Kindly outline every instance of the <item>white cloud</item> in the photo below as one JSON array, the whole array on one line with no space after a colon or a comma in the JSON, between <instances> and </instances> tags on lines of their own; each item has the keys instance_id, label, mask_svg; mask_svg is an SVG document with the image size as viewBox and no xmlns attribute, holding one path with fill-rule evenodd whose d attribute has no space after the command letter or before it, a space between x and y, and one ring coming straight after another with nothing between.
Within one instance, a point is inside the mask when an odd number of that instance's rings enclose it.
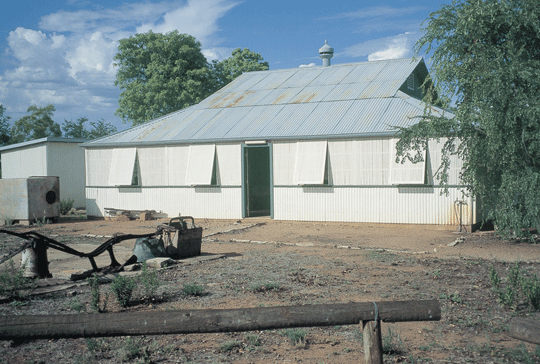
<instances>
[{"instance_id":1,"label":"white cloud","mask_svg":"<svg viewBox=\"0 0 540 364\"><path fill-rule=\"evenodd\" d=\"M317 64L312 62L312 63L307 64L303 64L299 65L299 68L313 67L317 66Z\"/></svg>"},{"instance_id":2,"label":"white cloud","mask_svg":"<svg viewBox=\"0 0 540 364\"><path fill-rule=\"evenodd\" d=\"M370 61L374 60L395 59L409 57L413 56L413 47L420 35L419 33L408 32L396 36L372 40L354 45L349 47L344 50L343 54L352 57L367 57Z\"/></svg>"},{"instance_id":3,"label":"white cloud","mask_svg":"<svg viewBox=\"0 0 540 364\"><path fill-rule=\"evenodd\" d=\"M231 56L231 54L234 49L235 48L219 47L212 47L214 48L202 49L203 56L204 55L209 62L216 60L220 61L227 58Z\"/></svg>"},{"instance_id":4,"label":"white cloud","mask_svg":"<svg viewBox=\"0 0 540 364\"><path fill-rule=\"evenodd\" d=\"M177 29L181 33L187 33L193 36L203 44L209 43L211 37L215 35L219 30L217 24L217 20L227 13L230 10L238 4L232 3L222 0L191 0L184 6L168 12L164 15L162 20L144 23L142 26L137 27L137 32L142 33L151 30L155 32L166 33Z\"/></svg>"},{"instance_id":5,"label":"white cloud","mask_svg":"<svg viewBox=\"0 0 540 364\"><path fill-rule=\"evenodd\" d=\"M113 85L116 72L113 63L113 58L117 51L118 40L144 31L165 32L177 29L182 33L189 33L203 43L204 55L210 59L223 59L229 56L232 49L216 47L220 41L215 35L219 33L218 20L238 3L225 0L176 0L157 3L149 2L123 5L98 11L84 10L73 12L60 11L42 17L38 29L17 28L8 34L8 48L4 52L13 66L0 75L0 95L6 108L14 114L24 114L29 105L43 106L51 103L57 106L56 119L62 116L70 120L85 116L85 112L103 112L103 108L107 108L107 113L112 116L117 106L119 90Z\"/></svg>"},{"instance_id":6,"label":"white cloud","mask_svg":"<svg viewBox=\"0 0 540 364\"><path fill-rule=\"evenodd\" d=\"M393 17L391 18L406 16L422 11L426 9L425 7L409 7L397 8L384 5L376 6L364 8L357 11L347 12L334 15L322 18L324 20L361 19L383 17Z\"/></svg>"},{"instance_id":7,"label":"white cloud","mask_svg":"<svg viewBox=\"0 0 540 364\"><path fill-rule=\"evenodd\" d=\"M115 70L113 64L113 58L117 51L117 42L107 38L100 32L95 32L89 36L78 39L76 46L66 52L66 59L70 66L68 70L71 77L81 82L87 83L78 76L84 72L90 72L90 79L98 74L108 77L110 83L114 82L115 74Z\"/></svg>"}]
</instances>

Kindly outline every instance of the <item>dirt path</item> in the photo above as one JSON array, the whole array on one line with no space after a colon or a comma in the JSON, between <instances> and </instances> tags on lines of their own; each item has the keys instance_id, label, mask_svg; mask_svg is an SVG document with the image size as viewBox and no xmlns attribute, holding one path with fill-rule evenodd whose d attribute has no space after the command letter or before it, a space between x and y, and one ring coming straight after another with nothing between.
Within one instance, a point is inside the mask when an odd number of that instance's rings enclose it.
<instances>
[{"instance_id":1,"label":"dirt path","mask_svg":"<svg viewBox=\"0 0 540 364\"><path fill-rule=\"evenodd\" d=\"M127 308L121 308L109 296L107 308L109 312L249 307L330 303L438 299L443 307L443 319L439 322L384 324L383 334L393 350L385 355L385 363L459 363L463 362L494 363L534 362L540 359L540 352L535 356L535 348L508 337L505 325L514 314L530 316L540 320L540 314L520 306L514 311L501 307L493 293L489 278L490 266L495 267L504 279L510 266L517 260L527 275L540 274L540 245L520 244L502 241L491 232L457 234L455 227L335 223L289 222L265 219L246 219L241 221L225 220L200 220L195 222L204 228L202 251L207 254L222 255L226 258L190 264L182 263L160 272L160 297L157 301L135 303ZM263 363L286 362L311 363L359 363L363 356L359 329L353 325L344 327L307 328L301 332L306 336L302 344L291 344L285 330L243 333L186 335L83 340L41 340L34 342L0 345L0 355L11 363L25 363L45 357L56 363L70 363L75 360L82 363L149 362L180 363ZM144 234L153 231L167 220L147 221L74 220L39 227L40 231L81 251L90 251L116 233ZM90 292L87 285L32 300L22 305L0 304L0 314L74 314L80 311L89 313ZM56 252L49 249L50 271L56 276L64 271L89 269L89 261ZM203 285L206 293L199 297L184 296L182 286L193 283ZM125 241L114 248L120 262L131 254L134 241ZM104 254L97 266L108 265L108 255ZM266 283L276 289L263 290L253 289ZM463 239L455 246L447 246L459 239ZM19 231L36 228L16 227Z\"/></svg>"}]
</instances>

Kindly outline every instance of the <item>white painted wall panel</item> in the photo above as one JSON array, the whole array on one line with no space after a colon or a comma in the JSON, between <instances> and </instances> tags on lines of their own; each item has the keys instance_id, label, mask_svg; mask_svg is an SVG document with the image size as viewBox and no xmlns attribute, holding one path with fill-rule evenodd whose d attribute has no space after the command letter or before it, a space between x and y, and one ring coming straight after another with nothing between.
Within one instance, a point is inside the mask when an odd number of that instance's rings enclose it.
<instances>
[{"instance_id":1,"label":"white painted wall panel","mask_svg":"<svg viewBox=\"0 0 540 364\"><path fill-rule=\"evenodd\" d=\"M241 158L241 144L218 144L216 146L217 156L218 174L221 185L228 186L241 186L242 181Z\"/></svg>"},{"instance_id":2,"label":"white painted wall panel","mask_svg":"<svg viewBox=\"0 0 540 364\"><path fill-rule=\"evenodd\" d=\"M86 149L85 153L86 175L86 186L104 186L108 185L110 168L111 164L113 149Z\"/></svg>"},{"instance_id":3,"label":"white painted wall panel","mask_svg":"<svg viewBox=\"0 0 540 364\"><path fill-rule=\"evenodd\" d=\"M430 224L455 225L459 223L459 207L453 203L458 199L463 199L461 192L457 188L450 189L450 196L440 196L440 189L427 187L346 187L342 188L334 187L275 187L274 192L274 218L278 220L323 221L336 221L392 223ZM471 210L472 202L469 198L463 212L463 224L468 225L475 223Z\"/></svg>"},{"instance_id":4,"label":"white painted wall panel","mask_svg":"<svg viewBox=\"0 0 540 364\"><path fill-rule=\"evenodd\" d=\"M73 206L77 208L84 208L85 204L85 167L84 160L85 156L84 149L75 143L70 143L50 142L47 147L47 166L48 176L58 176L60 185L60 196L61 200L73 199L74 202Z\"/></svg>"},{"instance_id":5,"label":"white painted wall panel","mask_svg":"<svg viewBox=\"0 0 540 364\"><path fill-rule=\"evenodd\" d=\"M18 149L11 151L2 152L2 178L27 178L31 176L47 176L47 145L44 144L39 146L33 146L30 148L22 149Z\"/></svg>"},{"instance_id":6,"label":"white painted wall panel","mask_svg":"<svg viewBox=\"0 0 540 364\"><path fill-rule=\"evenodd\" d=\"M122 209L163 211L171 217L182 215L192 216L195 218L238 219L242 218L241 199L241 188L198 187L178 188L171 187L149 188L94 188L88 187L86 191L87 205L87 215L92 216L105 216L104 208L115 208Z\"/></svg>"}]
</instances>

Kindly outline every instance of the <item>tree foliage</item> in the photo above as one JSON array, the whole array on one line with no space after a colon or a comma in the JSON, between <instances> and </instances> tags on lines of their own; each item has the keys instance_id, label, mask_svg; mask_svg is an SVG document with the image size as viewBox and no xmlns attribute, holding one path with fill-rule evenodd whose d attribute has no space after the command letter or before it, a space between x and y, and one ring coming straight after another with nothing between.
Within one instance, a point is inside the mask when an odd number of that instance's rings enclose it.
<instances>
[{"instance_id":1,"label":"tree foliage","mask_svg":"<svg viewBox=\"0 0 540 364\"><path fill-rule=\"evenodd\" d=\"M260 54L253 52L246 48L242 49L238 48L232 52L230 57L220 62L216 61L212 61L213 77L217 90L223 87L245 72L268 70L269 68L268 62L265 62Z\"/></svg>"},{"instance_id":2,"label":"tree foliage","mask_svg":"<svg viewBox=\"0 0 540 364\"><path fill-rule=\"evenodd\" d=\"M117 53L114 59L118 68L115 85L124 90L120 93L119 107L116 113L123 121L132 121L134 125L191 105L202 99L201 88L209 76L206 59L201 51L201 45L194 37L174 31L166 34L149 32L142 34L137 34L131 37L120 40Z\"/></svg>"},{"instance_id":3,"label":"tree foliage","mask_svg":"<svg viewBox=\"0 0 540 364\"><path fill-rule=\"evenodd\" d=\"M11 138L10 143L17 143L47 137L61 137L62 135L60 125L53 120L53 115L56 108L52 105L48 105L44 107L37 107L35 104L26 109L29 114L15 121L11 131Z\"/></svg>"},{"instance_id":4,"label":"tree foliage","mask_svg":"<svg viewBox=\"0 0 540 364\"><path fill-rule=\"evenodd\" d=\"M0 146L8 145L11 138L11 128L9 123L10 117L6 115L4 115L5 111L5 110L4 106L0 104Z\"/></svg>"},{"instance_id":5,"label":"tree foliage","mask_svg":"<svg viewBox=\"0 0 540 364\"><path fill-rule=\"evenodd\" d=\"M89 139L94 139L105 136L109 135L117 131L117 128L113 125L109 123L106 123L104 119L101 119L95 122L90 122L91 130L86 129L85 125L88 121L88 118L82 117L76 120L78 121L64 120L62 127L63 132L64 130L64 137L76 138Z\"/></svg>"},{"instance_id":6,"label":"tree foliage","mask_svg":"<svg viewBox=\"0 0 540 364\"><path fill-rule=\"evenodd\" d=\"M201 50L201 44L192 36L175 31L165 34L148 32L120 40L117 54L114 59L118 70L115 83L122 90L116 115L126 122L131 122L136 125L169 113L198 103L242 73L254 70L268 69L268 65L259 54L251 52L247 49L234 51L232 57L221 62L208 63Z\"/></svg>"},{"instance_id":7,"label":"tree foliage","mask_svg":"<svg viewBox=\"0 0 540 364\"><path fill-rule=\"evenodd\" d=\"M433 52L432 72L435 86L426 91L426 103L447 107L453 102L455 117L450 119L433 115L428 107L419 124L407 129L402 129L398 150L402 155L425 145L427 138L445 138L443 163L437 176L444 182L447 175L449 156L458 155L464 162L461 174L462 183L481 203L502 233L528 234L530 228L540 228L540 97L540 8L536 0L454 0L451 5L445 5L429 16L424 36L417 42L416 51Z\"/></svg>"}]
</instances>

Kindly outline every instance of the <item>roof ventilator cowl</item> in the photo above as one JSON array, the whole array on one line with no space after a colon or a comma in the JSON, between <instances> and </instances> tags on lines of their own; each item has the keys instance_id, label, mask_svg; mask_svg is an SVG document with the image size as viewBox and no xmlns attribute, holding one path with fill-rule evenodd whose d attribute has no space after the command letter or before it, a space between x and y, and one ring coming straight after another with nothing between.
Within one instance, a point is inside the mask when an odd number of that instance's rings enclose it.
<instances>
[{"instance_id":1,"label":"roof ventilator cowl","mask_svg":"<svg viewBox=\"0 0 540 364\"><path fill-rule=\"evenodd\" d=\"M323 60L323 66L328 67L326 66L330 66L330 60L333 56L334 52L334 49L328 45L327 40L325 40L325 44L319 49L320 58L324 59Z\"/></svg>"}]
</instances>

